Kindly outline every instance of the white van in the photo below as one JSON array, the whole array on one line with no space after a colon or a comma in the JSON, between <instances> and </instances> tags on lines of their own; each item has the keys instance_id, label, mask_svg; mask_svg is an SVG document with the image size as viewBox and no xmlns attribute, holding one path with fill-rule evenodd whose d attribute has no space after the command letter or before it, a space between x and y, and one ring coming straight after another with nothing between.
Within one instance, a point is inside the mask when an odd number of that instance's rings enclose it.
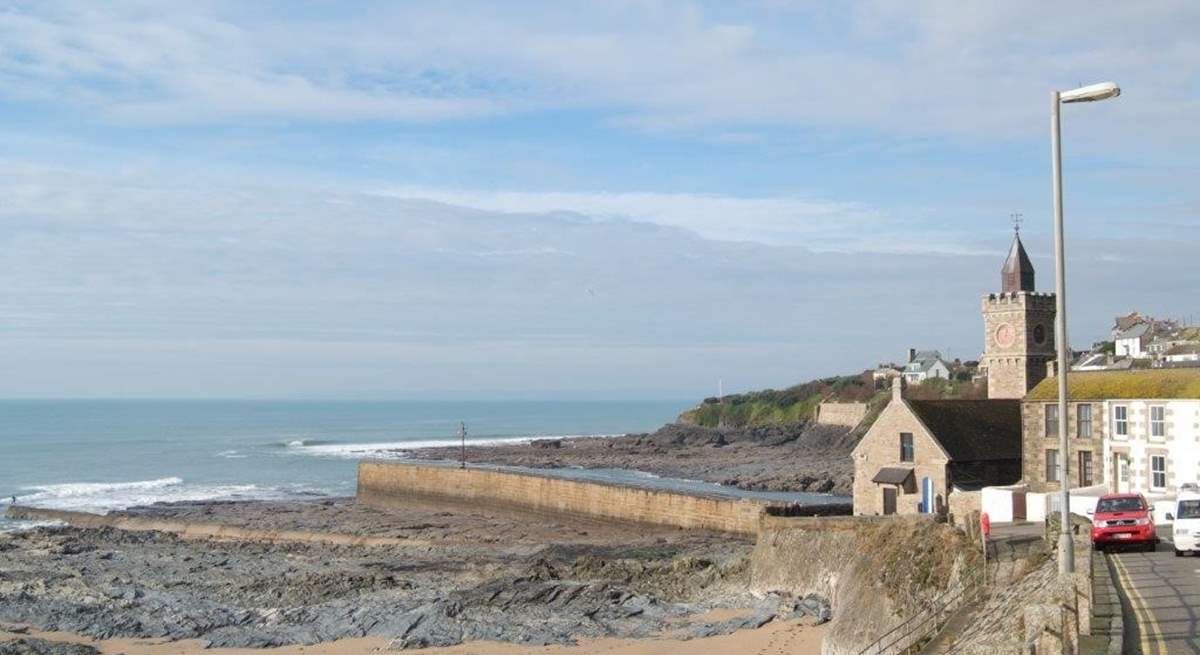
<instances>
[{"instance_id":1,"label":"white van","mask_svg":"<svg viewBox=\"0 0 1200 655\"><path fill-rule=\"evenodd\" d=\"M1166 515L1167 520L1174 522L1172 534L1176 556L1182 556L1187 552L1200 553L1200 493L1189 491L1179 493L1175 505L1174 512Z\"/></svg>"}]
</instances>

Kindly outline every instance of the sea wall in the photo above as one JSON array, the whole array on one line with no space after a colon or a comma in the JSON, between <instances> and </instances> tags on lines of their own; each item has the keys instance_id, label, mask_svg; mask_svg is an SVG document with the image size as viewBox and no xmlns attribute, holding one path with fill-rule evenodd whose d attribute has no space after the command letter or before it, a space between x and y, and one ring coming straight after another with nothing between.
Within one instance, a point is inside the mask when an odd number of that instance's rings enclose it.
<instances>
[{"instance_id":1,"label":"sea wall","mask_svg":"<svg viewBox=\"0 0 1200 655\"><path fill-rule=\"evenodd\" d=\"M823 402L818 405L816 413L816 421L821 424L830 425L838 425L853 428L858 426L866 416L867 410L867 404L862 402Z\"/></svg>"},{"instance_id":2,"label":"sea wall","mask_svg":"<svg viewBox=\"0 0 1200 655\"><path fill-rule=\"evenodd\" d=\"M754 500L685 494L617 484L572 480L539 475L473 468L461 469L452 467L369 461L360 463L358 471L358 500L368 505L384 507L402 502L409 497L453 498L489 505L499 505L537 511L563 513L580 516L720 531L750 535L757 534L760 518L770 503Z\"/></svg>"},{"instance_id":3,"label":"sea wall","mask_svg":"<svg viewBox=\"0 0 1200 655\"><path fill-rule=\"evenodd\" d=\"M979 559L962 532L924 517L892 517L764 518L751 560L751 590L757 592L784 592L799 596L817 595L829 601L834 616L823 643L823 655L854 655L925 605L955 588L969 568Z\"/></svg>"}]
</instances>

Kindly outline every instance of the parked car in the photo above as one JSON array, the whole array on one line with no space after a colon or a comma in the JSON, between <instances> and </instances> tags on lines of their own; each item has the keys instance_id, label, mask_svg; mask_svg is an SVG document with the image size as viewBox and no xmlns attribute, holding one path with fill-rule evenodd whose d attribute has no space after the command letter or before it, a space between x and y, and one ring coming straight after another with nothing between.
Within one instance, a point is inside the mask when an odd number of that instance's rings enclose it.
<instances>
[{"instance_id":1,"label":"parked car","mask_svg":"<svg viewBox=\"0 0 1200 655\"><path fill-rule=\"evenodd\" d=\"M1186 492L1179 495L1176 501L1174 512L1166 514L1166 519L1174 522L1173 529L1173 537L1175 556L1183 556L1186 552L1200 553L1200 493L1194 492Z\"/></svg>"},{"instance_id":2,"label":"parked car","mask_svg":"<svg viewBox=\"0 0 1200 655\"><path fill-rule=\"evenodd\" d=\"M1153 511L1143 495L1135 493L1107 494L1100 498L1092 515L1091 539L1095 550L1103 550L1110 545L1139 545L1148 550L1153 551L1158 541L1153 516Z\"/></svg>"}]
</instances>

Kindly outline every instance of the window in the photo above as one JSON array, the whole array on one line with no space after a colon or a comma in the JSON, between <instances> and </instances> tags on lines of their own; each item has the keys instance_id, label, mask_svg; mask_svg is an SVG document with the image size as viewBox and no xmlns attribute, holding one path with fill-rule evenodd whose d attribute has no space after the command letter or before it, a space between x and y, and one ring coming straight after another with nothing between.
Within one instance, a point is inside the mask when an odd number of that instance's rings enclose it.
<instances>
[{"instance_id":1,"label":"window","mask_svg":"<svg viewBox=\"0 0 1200 655\"><path fill-rule=\"evenodd\" d=\"M1079 484L1084 487L1093 485L1093 464L1092 453L1089 451L1078 451L1079 467Z\"/></svg>"},{"instance_id":2,"label":"window","mask_svg":"<svg viewBox=\"0 0 1200 655\"><path fill-rule=\"evenodd\" d=\"M1057 404L1048 404L1044 406L1045 408L1045 436L1049 437L1058 435L1059 417L1059 408Z\"/></svg>"},{"instance_id":3,"label":"window","mask_svg":"<svg viewBox=\"0 0 1200 655\"><path fill-rule=\"evenodd\" d=\"M1177 506L1175 519L1195 519L1200 518L1200 500L1179 500Z\"/></svg>"},{"instance_id":4,"label":"window","mask_svg":"<svg viewBox=\"0 0 1200 655\"><path fill-rule=\"evenodd\" d=\"M1159 455L1151 455L1151 487L1157 489L1162 489L1166 487L1166 460L1165 456Z\"/></svg>"},{"instance_id":5,"label":"window","mask_svg":"<svg viewBox=\"0 0 1200 655\"><path fill-rule=\"evenodd\" d=\"M1046 464L1045 478L1047 482L1057 482L1059 478L1058 450L1054 449L1047 449L1045 458Z\"/></svg>"},{"instance_id":6,"label":"window","mask_svg":"<svg viewBox=\"0 0 1200 655\"><path fill-rule=\"evenodd\" d=\"M1114 412L1114 435L1122 437L1128 436L1127 406L1115 406L1113 410Z\"/></svg>"},{"instance_id":7,"label":"window","mask_svg":"<svg viewBox=\"0 0 1200 655\"><path fill-rule=\"evenodd\" d=\"M1124 497L1101 499L1096 506L1095 513L1131 512L1140 511L1147 509L1140 498L1135 496L1126 496Z\"/></svg>"},{"instance_id":8,"label":"window","mask_svg":"<svg viewBox=\"0 0 1200 655\"><path fill-rule=\"evenodd\" d=\"M1077 406L1077 437L1087 439L1092 438L1092 406L1089 404L1081 404Z\"/></svg>"},{"instance_id":9,"label":"window","mask_svg":"<svg viewBox=\"0 0 1200 655\"><path fill-rule=\"evenodd\" d=\"M1150 415L1151 437L1165 437L1165 408L1162 406L1150 406Z\"/></svg>"},{"instance_id":10,"label":"window","mask_svg":"<svg viewBox=\"0 0 1200 655\"><path fill-rule=\"evenodd\" d=\"M1045 327L1039 324L1034 327L1033 333L1033 337L1036 344L1043 344L1045 341Z\"/></svg>"},{"instance_id":11,"label":"window","mask_svg":"<svg viewBox=\"0 0 1200 655\"><path fill-rule=\"evenodd\" d=\"M914 461L914 452L913 435L910 433L900 433L900 460L903 462L910 462Z\"/></svg>"}]
</instances>

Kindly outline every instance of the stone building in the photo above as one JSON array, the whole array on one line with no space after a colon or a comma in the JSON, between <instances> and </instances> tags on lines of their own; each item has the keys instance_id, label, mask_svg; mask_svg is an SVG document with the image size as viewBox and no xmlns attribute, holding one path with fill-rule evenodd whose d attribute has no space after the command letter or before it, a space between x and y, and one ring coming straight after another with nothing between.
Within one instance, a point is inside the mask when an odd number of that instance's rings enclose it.
<instances>
[{"instance_id":1,"label":"stone building","mask_svg":"<svg viewBox=\"0 0 1200 655\"><path fill-rule=\"evenodd\" d=\"M980 368L986 371L989 399L1020 399L1046 376L1047 365L1055 356L1054 322L1056 298L1054 294L1035 292L1035 272L1018 234L1014 238L1002 270L1002 292L985 295L981 302L985 331L985 348L980 361Z\"/></svg>"},{"instance_id":2,"label":"stone building","mask_svg":"<svg viewBox=\"0 0 1200 655\"><path fill-rule=\"evenodd\" d=\"M1074 371L1069 374L1067 422L1069 445L1065 463L1059 452L1058 434L1057 379L1048 378L1033 389L1022 403L1023 437L1023 477L1031 492L1058 491L1062 464L1066 463L1071 488L1103 485L1112 491L1129 491L1153 494L1173 492L1181 483L1200 481L1200 369L1155 369L1119 371Z\"/></svg>"},{"instance_id":3,"label":"stone building","mask_svg":"<svg viewBox=\"0 0 1200 655\"><path fill-rule=\"evenodd\" d=\"M1016 482L1021 476L1020 402L1016 400L913 400L902 397L902 380L895 380L892 389L892 399L853 451L854 475L853 502L855 515L946 513L951 493Z\"/></svg>"}]
</instances>

